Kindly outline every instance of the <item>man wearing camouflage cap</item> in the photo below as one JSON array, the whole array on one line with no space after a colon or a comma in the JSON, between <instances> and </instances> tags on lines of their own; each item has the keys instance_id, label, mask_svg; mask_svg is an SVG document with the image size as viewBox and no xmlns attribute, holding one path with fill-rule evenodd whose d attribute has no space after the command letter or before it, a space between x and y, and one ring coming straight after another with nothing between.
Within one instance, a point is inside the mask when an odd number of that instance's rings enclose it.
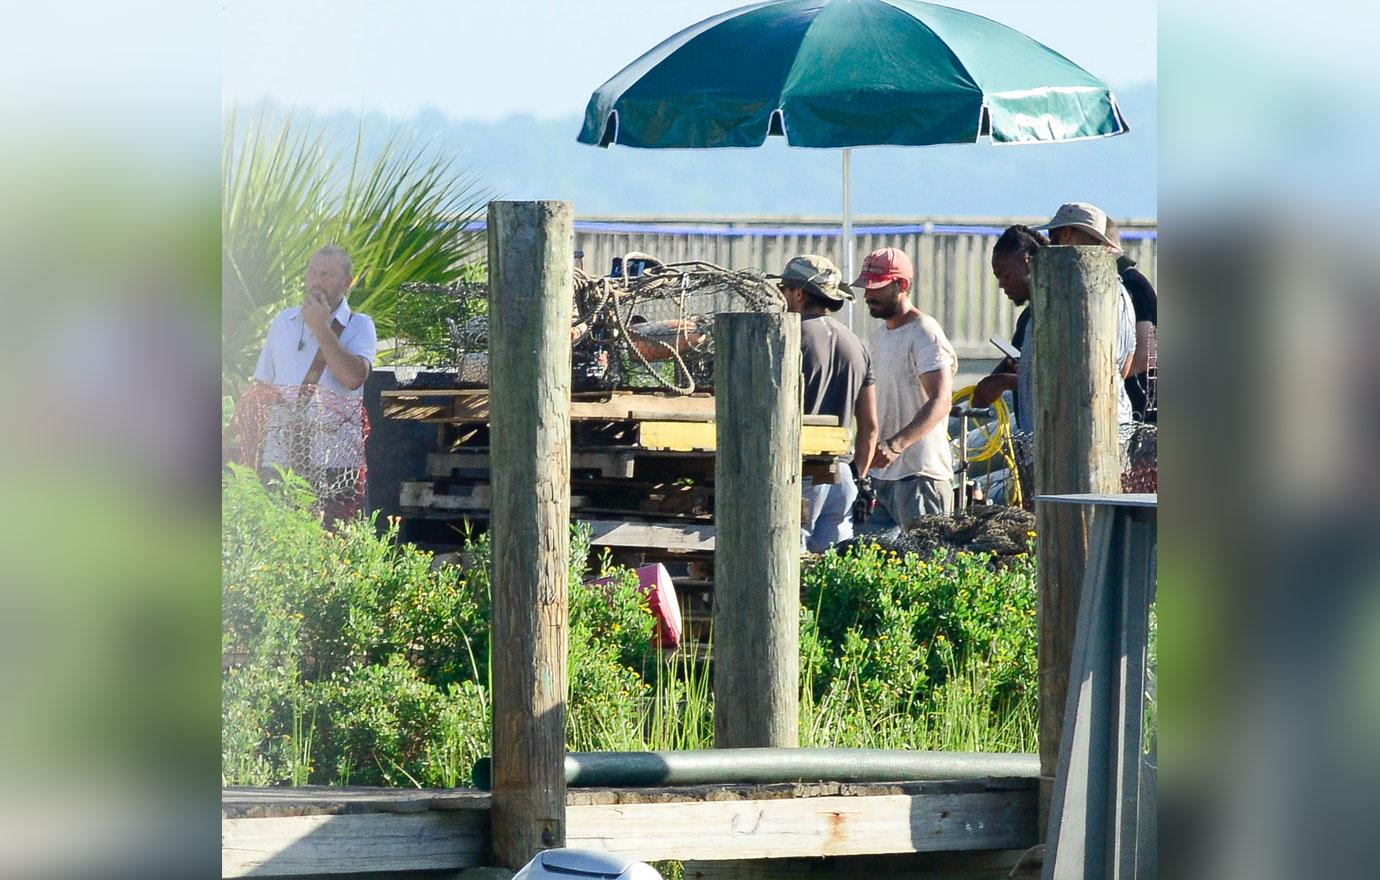
<instances>
[{"instance_id":1,"label":"man wearing camouflage cap","mask_svg":"<svg viewBox=\"0 0 1380 880\"><path fill-rule=\"evenodd\" d=\"M801 340L805 414L836 416L843 428L858 426L853 461L859 474L866 474L877 437L877 418L873 378L867 352L853 332L828 314L839 310L853 295L838 269L829 259L816 255L800 255L789 261L778 278L788 311L801 315ZM854 535L850 513L859 492L848 466L851 456L844 456L836 465L835 484L806 485L804 529L807 550L818 553Z\"/></svg>"}]
</instances>

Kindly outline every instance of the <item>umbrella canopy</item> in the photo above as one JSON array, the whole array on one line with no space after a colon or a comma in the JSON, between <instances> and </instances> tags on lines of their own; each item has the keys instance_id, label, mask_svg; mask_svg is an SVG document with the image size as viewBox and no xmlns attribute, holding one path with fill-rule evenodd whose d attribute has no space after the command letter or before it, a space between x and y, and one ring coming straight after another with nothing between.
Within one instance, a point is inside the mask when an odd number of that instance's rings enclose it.
<instances>
[{"instance_id":1,"label":"umbrella canopy","mask_svg":"<svg viewBox=\"0 0 1380 880\"><path fill-rule=\"evenodd\" d=\"M921 145L976 142L984 134L997 143L1066 141L1117 135L1128 130L1109 87L1068 59L1017 31L979 15L914 0L774 0L722 13L685 29L638 58L592 94L578 141L594 145L620 144L643 148L759 147L770 134L783 136L790 145L821 148L872 145Z\"/></svg>"}]
</instances>

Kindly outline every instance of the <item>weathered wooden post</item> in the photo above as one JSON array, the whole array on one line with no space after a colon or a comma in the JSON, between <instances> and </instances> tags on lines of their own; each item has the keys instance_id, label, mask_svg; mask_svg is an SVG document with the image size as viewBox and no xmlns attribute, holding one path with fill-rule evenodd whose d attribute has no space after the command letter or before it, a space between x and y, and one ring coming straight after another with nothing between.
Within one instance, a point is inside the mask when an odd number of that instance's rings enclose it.
<instances>
[{"instance_id":1,"label":"weathered wooden post","mask_svg":"<svg viewBox=\"0 0 1380 880\"><path fill-rule=\"evenodd\" d=\"M1119 281L1111 253L1100 247L1042 247L1033 260L1031 282L1032 322L1035 358L1035 492L1040 495L1085 493L1107 494L1120 492L1121 465L1117 421L1117 389L1122 380L1114 356L1118 316ZM1036 522L1038 549L1038 645L1041 778L1040 827L1043 836L1056 772L1082 580L1087 563L1089 533L1088 508L1036 502Z\"/></svg>"},{"instance_id":2,"label":"weathered wooden post","mask_svg":"<svg viewBox=\"0 0 1380 880\"><path fill-rule=\"evenodd\" d=\"M496 859L513 870L528 862L540 849L562 846L565 838L564 734L568 624L571 327L573 244L573 209L569 202L495 202L488 207L490 422L492 598L493 765L491 838Z\"/></svg>"},{"instance_id":3,"label":"weathered wooden post","mask_svg":"<svg viewBox=\"0 0 1380 880\"><path fill-rule=\"evenodd\" d=\"M715 477L715 592L713 610L713 676L716 747L798 747L799 683L799 586L802 467L800 440L802 418L799 316L791 314L735 313L718 315L715 324L715 383L717 438Z\"/></svg>"}]
</instances>

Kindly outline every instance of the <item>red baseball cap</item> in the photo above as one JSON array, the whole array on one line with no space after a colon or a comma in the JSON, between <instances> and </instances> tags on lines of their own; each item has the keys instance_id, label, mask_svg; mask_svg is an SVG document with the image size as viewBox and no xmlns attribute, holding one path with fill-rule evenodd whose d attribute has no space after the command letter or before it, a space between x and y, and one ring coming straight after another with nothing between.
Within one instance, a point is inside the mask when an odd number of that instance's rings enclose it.
<instances>
[{"instance_id":1,"label":"red baseball cap","mask_svg":"<svg viewBox=\"0 0 1380 880\"><path fill-rule=\"evenodd\" d=\"M913 284L914 270L910 257L900 249L888 247L872 251L865 259L859 276L853 283L853 287L861 287L869 289L883 287L898 278L905 278L909 284Z\"/></svg>"}]
</instances>

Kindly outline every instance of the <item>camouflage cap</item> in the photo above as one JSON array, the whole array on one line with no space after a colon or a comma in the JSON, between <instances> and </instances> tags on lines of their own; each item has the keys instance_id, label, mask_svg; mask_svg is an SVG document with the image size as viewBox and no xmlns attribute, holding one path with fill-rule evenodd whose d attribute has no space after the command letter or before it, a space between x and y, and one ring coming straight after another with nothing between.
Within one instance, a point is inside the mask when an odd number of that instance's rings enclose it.
<instances>
[{"instance_id":1,"label":"camouflage cap","mask_svg":"<svg viewBox=\"0 0 1380 880\"><path fill-rule=\"evenodd\" d=\"M787 264L779 276L770 276L780 278L784 283L801 288L832 303L835 310L843 305L844 300L853 300L853 292L851 287L843 281L842 273L832 261L823 256L808 254L794 257Z\"/></svg>"}]
</instances>

